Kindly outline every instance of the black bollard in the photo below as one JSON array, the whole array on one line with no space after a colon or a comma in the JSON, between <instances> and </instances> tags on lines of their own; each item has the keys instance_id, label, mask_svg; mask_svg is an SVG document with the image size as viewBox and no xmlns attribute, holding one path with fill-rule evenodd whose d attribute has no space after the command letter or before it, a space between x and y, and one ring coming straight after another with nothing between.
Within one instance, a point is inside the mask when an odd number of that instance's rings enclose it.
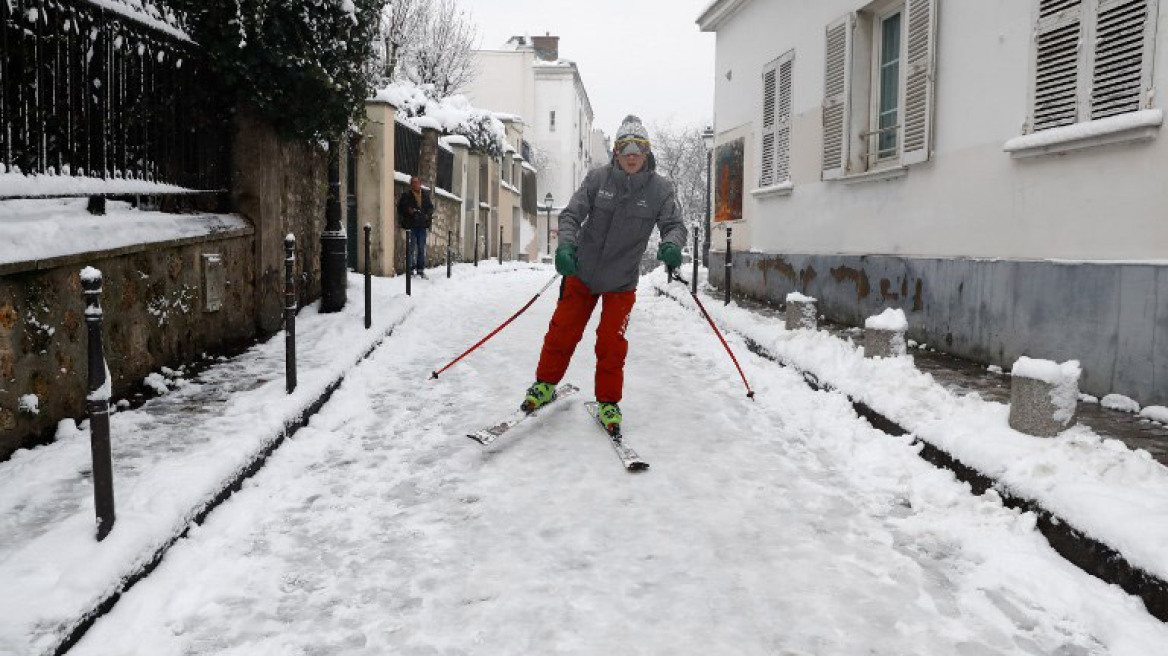
<instances>
[{"instance_id":1,"label":"black bollard","mask_svg":"<svg viewBox=\"0 0 1168 656\"><path fill-rule=\"evenodd\" d=\"M479 228L479 224L475 221L475 229L473 247L473 254L474 266L477 267L478 265L478 260Z\"/></svg>"},{"instance_id":2,"label":"black bollard","mask_svg":"<svg viewBox=\"0 0 1168 656\"><path fill-rule=\"evenodd\" d=\"M693 226L693 247L691 251L692 261L691 293L696 294L698 286L698 276L699 252L698 248L699 244L699 227Z\"/></svg>"},{"instance_id":3,"label":"black bollard","mask_svg":"<svg viewBox=\"0 0 1168 656\"><path fill-rule=\"evenodd\" d=\"M412 260L411 231L407 230L405 234L406 254L406 292L407 296L412 295L411 287L412 275Z\"/></svg>"},{"instance_id":4,"label":"black bollard","mask_svg":"<svg viewBox=\"0 0 1168 656\"><path fill-rule=\"evenodd\" d=\"M102 327L103 315L100 301L102 290L102 275L100 271L89 266L81 272L88 338L88 392L86 406L90 421L92 465L97 526L96 539L101 542L111 531L116 519L113 488L112 459L109 426L109 401L112 382L108 380L102 340Z\"/></svg>"},{"instance_id":5,"label":"black bollard","mask_svg":"<svg viewBox=\"0 0 1168 656\"><path fill-rule=\"evenodd\" d=\"M371 226L368 222L364 227L365 288L364 286L365 298L365 328L369 329L371 325Z\"/></svg>"},{"instance_id":6,"label":"black bollard","mask_svg":"<svg viewBox=\"0 0 1168 656\"><path fill-rule=\"evenodd\" d=\"M347 236L341 221L342 212L340 194L340 143L334 140L329 143L328 166L328 189L326 207L326 225L321 237L321 290L320 313L329 313L341 311L346 304L347 286Z\"/></svg>"},{"instance_id":7,"label":"black bollard","mask_svg":"<svg viewBox=\"0 0 1168 656\"><path fill-rule=\"evenodd\" d=\"M732 228L727 225L726 235L725 270L725 304L728 305L731 300L732 264L732 242L731 238L732 232Z\"/></svg>"},{"instance_id":8,"label":"black bollard","mask_svg":"<svg viewBox=\"0 0 1168 656\"><path fill-rule=\"evenodd\" d=\"M448 230L446 253L447 273L447 277L448 279L452 277L452 231Z\"/></svg>"},{"instance_id":9,"label":"black bollard","mask_svg":"<svg viewBox=\"0 0 1168 656\"><path fill-rule=\"evenodd\" d=\"M504 264L503 263L503 248L502 250L503 243L504 227L500 224L499 231L500 235L499 239L497 243L498 253L498 260L500 265Z\"/></svg>"},{"instance_id":10,"label":"black bollard","mask_svg":"<svg viewBox=\"0 0 1168 656\"><path fill-rule=\"evenodd\" d=\"M285 305L284 312L286 339L286 391L289 395L294 391L297 385L296 360L295 325L297 306L297 299L295 275L295 236L289 233L285 239Z\"/></svg>"}]
</instances>

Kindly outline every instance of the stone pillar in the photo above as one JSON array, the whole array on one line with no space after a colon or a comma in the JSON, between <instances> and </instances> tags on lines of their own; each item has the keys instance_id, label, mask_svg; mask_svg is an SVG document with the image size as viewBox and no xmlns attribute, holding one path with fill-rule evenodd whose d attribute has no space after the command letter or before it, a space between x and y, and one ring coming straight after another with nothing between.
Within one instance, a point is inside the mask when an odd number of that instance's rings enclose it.
<instances>
[{"instance_id":1,"label":"stone pillar","mask_svg":"<svg viewBox=\"0 0 1168 656\"><path fill-rule=\"evenodd\" d=\"M1042 437L1053 437L1075 425L1081 370L1078 360L1060 364L1050 361L1021 357L1015 362L1012 371L1009 423L1011 428L1030 435Z\"/></svg>"},{"instance_id":2,"label":"stone pillar","mask_svg":"<svg viewBox=\"0 0 1168 656\"><path fill-rule=\"evenodd\" d=\"M396 239L396 195L394 181L395 116L397 110L388 103L377 101L366 102L366 119L362 147L359 154L357 177L359 215L372 226L371 237L372 272L379 276L393 276ZM359 251L359 265L364 272L364 255L362 247Z\"/></svg>"},{"instance_id":3,"label":"stone pillar","mask_svg":"<svg viewBox=\"0 0 1168 656\"><path fill-rule=\"evenodd\" d=\"M902 310L889 308L879 315L866 318L865 324L864 339L865 358L879 358L901 357L907 354L905 338L905 333L907 329L907 320Z\"/></svg>"},{"instance_id":4,"label":"stone pillar","mask_svg":"<svg viewBox=\"0 0 1168 656\"><path fill-rule=\"evenodd\" d=\"M818 315L816 304L817 299L797 293L791 293L786 296L786 330L807 329L816 330Z\"/></svg>"}]
</instances>

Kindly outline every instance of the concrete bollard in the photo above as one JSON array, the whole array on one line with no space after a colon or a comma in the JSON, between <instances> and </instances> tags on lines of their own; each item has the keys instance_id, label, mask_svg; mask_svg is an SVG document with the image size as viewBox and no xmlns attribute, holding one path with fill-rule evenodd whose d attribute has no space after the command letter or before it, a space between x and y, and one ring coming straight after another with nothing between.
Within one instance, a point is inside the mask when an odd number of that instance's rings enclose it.
<instances>
[{"instance_id":1,"label":"concrete bollard","mask_svg":"<svg viewBox=\"0 0 1168 656\"><path fill-rule=\"evenodd\" d=\"M905 333L907 329L907 321L903 310L889 308L879 315L868 317L865 322L864 340L865 358L888 358L905 356L907 352L905 338Z\"/></svg>"},{"instance_id":2,"label":"concrete bollard","mask_svg":"<svg viewBox=\"0 0 1168 656\"><path fill-rule=\"evenodd\" d=\"M796 292L786 295L786 330L806 329L816 330L818 318L817 307L817 299Z\"/></svg>"},{"instance_id":3,"label":"concrete bollard","mask_svg":"<svg viewBox=\"0 0 1168 656\"><path fill-rule=\"evenodd\" d=\"M1060 364L1052 361L1019 357L1012 369L1011 394L1009 424L1011 428L1030 435L1042 437L1052 437L1075 425L1081 370L1079 362L1073 360Z\"/></svg>"}]
</instances>

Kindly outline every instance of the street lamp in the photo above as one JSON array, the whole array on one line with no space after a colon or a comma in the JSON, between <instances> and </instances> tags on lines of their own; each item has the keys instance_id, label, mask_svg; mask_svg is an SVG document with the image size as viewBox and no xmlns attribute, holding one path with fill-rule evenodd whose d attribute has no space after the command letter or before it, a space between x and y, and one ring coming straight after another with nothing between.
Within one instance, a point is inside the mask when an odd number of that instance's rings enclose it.
<instances>
[{"instance_id":1,"label":"street lamp","mask_svg":"<svg viewBox=\"0 0 1168 656\"><path fill-rule=\"evenodd\" d=\"M712 158L715 141L715 134L712 126L707 126L701 135L707 155L707 166L705 192L706 207L704 237L702 256L703 266L709 268L709 257L711 230L711 194L710 190L712 185Z\"/></svg>"},{"instance_id":2,"label":"street lamp","mask_svg":"<svg viewBox=\"0 0 1168 656\"><path fill-rule=\"evenodd\" d=\"M553 208L554 200L553 196L550 192L545 195L544 202L544 208L547 213L547 222L546 253L550 257L551 231L551 213Z\"/></svg>"}]
</instances>

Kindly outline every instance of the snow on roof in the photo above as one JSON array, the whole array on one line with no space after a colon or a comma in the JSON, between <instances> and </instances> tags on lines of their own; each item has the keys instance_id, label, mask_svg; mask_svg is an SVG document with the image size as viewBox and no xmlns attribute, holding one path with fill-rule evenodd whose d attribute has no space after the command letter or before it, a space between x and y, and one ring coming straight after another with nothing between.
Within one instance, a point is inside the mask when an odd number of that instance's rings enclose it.
<instances>
[{"instance_id":1,"label":"snow on roof","mask_svg":"<svg viewBox=\"0 0 1168 656\"><path fill-rule=\"evenodd\" d=\"M420 116L418 117L413 117L411 120L416 127L424 129L442 130L442 124L436 119L430 116Z\"/></svg>"}]
</instances>

